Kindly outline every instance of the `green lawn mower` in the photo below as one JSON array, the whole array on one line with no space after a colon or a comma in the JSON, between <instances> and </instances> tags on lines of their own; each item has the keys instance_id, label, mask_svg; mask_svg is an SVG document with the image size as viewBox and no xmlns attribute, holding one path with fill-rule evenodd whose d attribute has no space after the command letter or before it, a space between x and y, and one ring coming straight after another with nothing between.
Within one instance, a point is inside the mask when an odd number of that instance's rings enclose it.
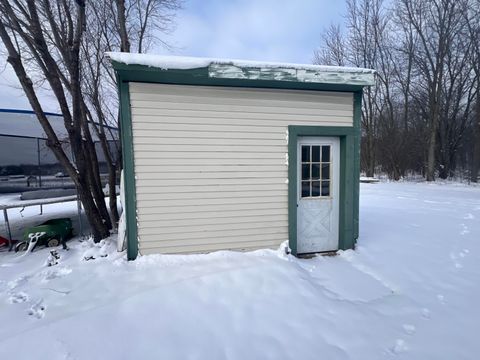
<instances>
[{"instance_id":1,"label":"green lawn mower","mask_svg":"<svg viewBox=\"0 0 480 360\"><path fill-rule=\"evenodd\" d=\"M56 247L62 244L63 248L66 249L66 241L73 236L72 220L68 218L58 218L56 219L51 219L39 225L27 229L24 234L24 241L19 242L15 247L15 252L28 250L33 251L37 246Z\"/></svg>"}]
</instances>

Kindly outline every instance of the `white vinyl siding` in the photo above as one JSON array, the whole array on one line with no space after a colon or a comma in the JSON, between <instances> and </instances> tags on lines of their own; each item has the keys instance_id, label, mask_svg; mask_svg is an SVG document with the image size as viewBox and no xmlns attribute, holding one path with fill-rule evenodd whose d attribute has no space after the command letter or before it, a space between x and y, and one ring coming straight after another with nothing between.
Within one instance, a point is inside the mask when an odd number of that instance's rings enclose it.
<instances>
[{"instance_id":1,"label":"white vinyl siding","mask_svg":"<svg viewBox=\"0 0 480 360\"><path fill-rule=\"evenodd\" d=\"M287 138L287 125L353 126L353 95L349 93L194 86L130 83L130 89L135 167L139 250L141 254L206 252L223 249L245 250L273 247L288 239Z\"/></svg>"}]
</instances>

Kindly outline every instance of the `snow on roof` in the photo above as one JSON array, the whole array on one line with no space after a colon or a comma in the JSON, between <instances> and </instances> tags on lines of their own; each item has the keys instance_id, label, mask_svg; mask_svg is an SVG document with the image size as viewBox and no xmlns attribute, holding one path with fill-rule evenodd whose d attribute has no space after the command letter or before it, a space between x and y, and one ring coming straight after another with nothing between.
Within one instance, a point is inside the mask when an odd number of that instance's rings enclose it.
<instances>
[{"instance_id":1,"label":"snow on roof","mask_svg":"<svg viewBox=\"0 0 480 360\"><path fill-rule=\"evenodd\" d=\"M188 69L203 68L213 64L220 65L232 65L240 67L253 68L279 68L303 70L313 70L325 72L338 72L361 73L375 73L375 70L362 68L303 64L286 63L276 62L267 62L244 60L209 58L196 57L168 56L144 54L117 52L108 52L107 55L111 60L126 64L133 64L142 65L164 69Z\"/></svg>"},{"instance_id":2,"label":"snow on roof","mask_svg":"<svg viewBox=\"0 0 480 360\"><path fill-rule=\"evenodd\" d=\"M374 78L375 70L362 68L288 63L251 61L245 60L168 56L114 52L108 52L107 56L113 61L129 65L142 65L165 70L175 69L180 70L185 70L203 68L209 68L209 77L237 79L294 81L361 85L368 86L374 84Z\"/></svg>"}]
</instances>

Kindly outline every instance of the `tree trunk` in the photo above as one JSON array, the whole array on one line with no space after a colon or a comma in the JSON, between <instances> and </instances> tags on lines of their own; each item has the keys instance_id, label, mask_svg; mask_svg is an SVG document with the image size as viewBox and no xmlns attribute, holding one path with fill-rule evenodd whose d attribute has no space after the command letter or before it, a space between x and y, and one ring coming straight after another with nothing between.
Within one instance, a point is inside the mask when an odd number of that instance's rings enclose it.
<instances>
[{"instance_id":1,"label":"tree trunk","mask_svg":"<svg viewBox=\"0 0 480 360\"><path fill-rule=\"evenodd\" d=\"M119 27L119 31L121 43L120 50L122 52L130 52L130 44L128 36L126 24L125 7L125 0L116 0L117 10L117 19Z\"/></svg>"},{"instance_id":2,"label":"tree trunk","mask_svg":"<svg viewBox=\"0 0 480 360\"><path fill-rule=\"evenodd\" d=\"M118 208L117 207L116 182L116 174L115 167L109 164L108 168L108 172L109 180L108 178L109 192L109 205L112 224L115 229L117 224L119 220Z\"/></svg>"},{"instance_id":3,"label":"tree trunk","mask_svg":"<svg viewBox=\"0 0 480 360\"><path fill-rule=\"evenodd\" d=\"M374 177L375 169L375 158L374 153L375 149L374 148L374 143L373 136L370 131L367 135L367 163L366 176L369 177Z\"/></svg>"},{"instance_id":4,"label":"tree trunk","mask_svg":"<svg viewBox=\"0 0 480 360\"><path fill-rule=\"evenodd\" d=\"M444 139L443 142L440 135L440 140L438 145L441 149L438 157L439 166L438 167L438 177L443 180L445 180L448 178L450 169L450 160L449 158L450 154L448 148L446 145L441 143L446 141Z\"/></svg>"},{"instance_id":5,"label":"tree trunk","mask_svg":"<svg viewBox=\"0 0 480 360\"><path fill-rule=\"evenodd\" d=\"M426 181L434 181L435 179L436 152L437 140L437 136L439 120L439 105L438 100L439 98L438 89L435 94L432 94L433 99L431 101L430 122L430 129L428 147L427 164ZM435 86L433 86L433 90L438 88L441 86L438 84Z\"/></svg>"},{"instance_id":6,"label":"tree trunk","mask_svg":"<svg viewBox=\"0 0 480 360\"><path fill-rule=\"evenodd\" d=\"M15 13L7 1L2 1L3 10L10 21L16 25L15 30L22 39L26 42L41 65L42 70L52 89L58 101L64 120L70 143L75 159L74 165L66 155L57 136L45 114L39 101L31 80L26 73L20 54L7 31L2 18L0 18L0 36L8 52L8 61L12 66L31 106L48 138L47 145L73 181L79 197L84 207L95 241L99 241L109 235L109 229L92 195L92 189L89 183L92 172L89 166L87 145L82 141L81 123L85 120L82 111L79 60L79 47L84 24L84 2L77 1L78 18L75 27L75 35L72 39L69 54L68 70L70 74L70 83L62 84L57 63L50 53L43 33L35 2L30 0L26 2L30 13L29 26L33 34L33 39L24 32ZM71 98L68 102L65 92L65 86L71 93ZM101 199L104 205L104 198Z\"/></svg>"},{"instance_id":7,"label":"tree trunk","mask_svg":"<svg viewBox=\"0 0 480 360\"><path fill-rule=\"evenodd\" d=\"M91 227L93 237L95 241L98 241L109 236L109 230L107 226L102 219L94 201L88 186L83 179L82 184L77 187L77 192L82 203L84 207L85 213Z\"/></svg>"},{"instance_id":8,"label":"tree trunk","mask_svg":"<svg viewBox=\"0 0 480 360\"><path fill-rule=\"evenodd\" d=\"M99 169L96 154L94 154L94 145L92 141L92 145L88 145L88 150L86 150L88 158L88 168L89 180L92 194L100 214L107 228L111 229L112 227L109 214L105 202L105 195L103 191L102 186L100 175L98 169Z\"/></svg>"},{"instance_id":9,"label":"tree trunk","mask_svg":"<svg viewBox=\"0 0 480 360\"><path fill-rule=\"evenodd\" d=\"M436 135L437 137L436 131L431 130L430 134L428 150L427 165L426 180L429 181L434 181L435 179L434 173L435 171L435 157L436 139Z\"/></svg>"},{"instance_id":10,"label":"tree trunk","mask_svg":"<svg viewBox=\"0 0 480 360\"><path fill-rule=\"evenodd\" d=\"M109 149L109 144L103 128L103 120L101 120L100 129L97 134L98 135L100 144L105 157L108 173L109 204L111 225L112 225L112 229L115 229L119 219L117 204L116 183L116 165L114 162L114 157L110 148ZM102 114L99 112L99 118ZM119 161L117 158L117 163Z\"/></svg>"}]
</instances>

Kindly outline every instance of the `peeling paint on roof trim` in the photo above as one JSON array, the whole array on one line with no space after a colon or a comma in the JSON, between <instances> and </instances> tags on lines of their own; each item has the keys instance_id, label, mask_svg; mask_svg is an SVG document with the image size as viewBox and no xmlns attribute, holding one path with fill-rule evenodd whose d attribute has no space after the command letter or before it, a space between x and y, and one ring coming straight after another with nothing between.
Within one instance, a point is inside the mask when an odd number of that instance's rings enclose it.
<instances>
[{"instance_id":1,"label":"peeling paint on roof trim","mask_svg":"<svg viewBox=\"0 0 480 360\"><path fill-rule=\"evenodd\" d=\"M213 78L230 79L265 80L287 81L338 84L352 84L356 85L369 86L374 84L374 73L360 72L356 73L350 72L328 72L310 69L280 68L266 67L268 68L252 67L250 68L237 66L233 64L219 64L213 63L208 66L209 77Z\"/></svg>"}]
</instances>

